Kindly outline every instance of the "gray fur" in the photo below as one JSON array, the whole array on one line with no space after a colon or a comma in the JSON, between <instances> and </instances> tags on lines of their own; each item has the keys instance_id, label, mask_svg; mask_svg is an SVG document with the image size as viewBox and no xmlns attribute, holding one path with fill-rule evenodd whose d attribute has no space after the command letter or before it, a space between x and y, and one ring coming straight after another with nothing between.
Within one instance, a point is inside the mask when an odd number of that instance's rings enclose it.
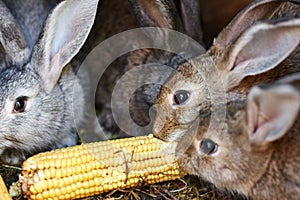
<instances>
[{"instance_id":1,"label":"gray fur","mask_svg":"<svg viewBox=\"0 0 300 200\"><path fill-rule=\"evenodd\" d=\"M0 80L1 84L0 91L0 138L1 142L0 147L1 163L17 165L21 163L26 157L38 152L55 148L74 145L77 143L77 133L74 115L75 112L79 118L77 122L81 123L84 117L85 93L81 84L68 63L77 53L85 41L94 21L98 0L82 1L67 0L57 5L48 17L43 32L42 36L33 47L31 58L23 55L21 64L6 66L0 72ZM16 112L13 107L17 97L27 97L25 112ZM24 34L31 37L27 40L33 42L37 39L37 34L31 35L32 30ZM21 48L19 47L10 51L18 53ZM16 21L14 21L14 27L20 27ZM16 29L20 33L27 30ZM0 4L1 8L5 8L4 4ZM17 40L20 38L16 37L11 40ZM25 44L27 43L23 37L22 39ZM1 41L2 46L7 45ZM42 24L37 24L40 29ZM70 13L75 10L76 14ZM72 30L72 32L64 31L66 30ZM14 13L19 12L14 9ZM6 41L6 37L1 39ZM21 8L20 12L25 11ZM36 9L40 8L38 5Z\"/></svg>"},{"instance_id":2,"label":"gray fur","mask_svg":"<svg viewBox=\"0 0 300 200\"><path fill-rule=\"evenodd\" d=\"M0 69L12 65L23 65L29 57L30 53L26 42L25 37L21 29L20 30L20 26L9 10L1 0L0 3L0 27L1 31L0 36L1 49L0 54L1 56Z\"/></svg>"},{"instance_id":3,"label":"gray fur","mask_svg":"<svg viewBox=\"0 0 300 200\"><path fill-rule=\"evenodd\" d=\"M43 0L39 1L31 0L22 0L22 2L18 1L7 0L3 0L3 1L14 17L18 22L20 26L23 31L27 43L30 50L32 50L33 47L36 43L40 35L42 29L44 25L46 19L51 10L53 9L60 0L49 0L47 1Z\"/></svg>"}]
</instances>

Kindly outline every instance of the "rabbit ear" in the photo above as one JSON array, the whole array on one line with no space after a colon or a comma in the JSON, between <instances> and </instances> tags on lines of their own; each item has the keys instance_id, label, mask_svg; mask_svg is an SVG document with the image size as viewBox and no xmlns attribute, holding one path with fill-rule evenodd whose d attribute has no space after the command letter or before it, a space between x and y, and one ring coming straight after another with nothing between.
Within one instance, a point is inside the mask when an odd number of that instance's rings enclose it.
<instances>
[{"instance_id":1,"label":"rabbit ear","mask_svg":"<svg viewBox=\"0 0 300 200\"><path fill-rule=\"evenodd\" d=\"M248 120L248 132L250 140L253 144L263 144L267 142L271 142L276 140L280 138L285 134L286 134L298 118L298 115L300 107L300 92L295 88L287 84L274 86L266 89L263 89L257 86L251 89L248 98L248 106L247 110Z\"/></svg>"},{"instance_id":2,"label":"rabbit ear","mask_svg":"<svg viewBox=\"0 0 300 200\"><path fill-rule=\"evenodd\" d=\"M186 32L186 34L198 42L202 44L203 42L203 32L201 28L200 11L200 9L199 0L182 0L180 1L181 9L181 15L185 32Z\"/></svg>"},{"instance_id":3,"label":"rabbit ear","mask_svg":"<svg viewBox=\"0 0 300 200\"><path fill-rule=\"evenodd\" d=\"M259 1L254 1L245 8L234 17L234 18L218 36L215 40L214 42L214 46L221 50L226 48L228 46L234 41L236 40L241 33L253 24L259 20L268 19L270 19L272 16L277 10L284 2L285 1L271 0L263 0Z\"/></svg>"},{"instance_id":4,"label":"rabbit ear","mask_svg":"<svg viewBox=\"0 0 300 200\"><path fill-rule=\"evenodd\" d=\"M21 66L26 62L28 61L29 55L29 50L27 45L26 40L20 27L18 23L4 3L0 0L0 56L1 60L0 67L7 67L11 65L16 66Z\"/></svg>"},{"instance_id":5,"label":"rabbit ear","mask_svg":"<svg viewBox=\"0 0 300 200\"><path fill-rule=\"evenodd\" d=\"M259 23L254 25L241 35L234 44L233 44L223 53L219 67L228 71L227 82L228 89L232 88L238 85L243 78L252 75L260 74L276 67L281 62L288 57L293 50L299 46L300 38L300 19L295 19L275 24Z\"/></svg>"},{"instance_id":6,"label":"rabbit ear","mask_svg":"<svg viewBox=\"0 0 300 200\"><path fill-rule=\"evenodd\" d=\"M56 84L64 67L78 52L84 43L91 29L95 18L98 0L66 0L58 5L49 16L46 23L43 36L36 47L34 49L32 63L44 83L45 89L49 93Z\"/></svg>"},{"instance_id":7,"label":"rabbit ear","mask_svg":"<svg viewBox=\"0 0 300 200\"><path fill-rule=\"evenodd\" d=\"M129 3L132 11L139 24L140 27L154 27L167 28L180 31L182 28L181 22L178 14L176 8L175 4L173 0L157 0L153 1L145 0L129 0Z\"/></svg>"},{"instance_id":8,"label":"rabbit ear","mask_svg":"<svg viewBox=\"0 0 300 200\"><path fill-rule=\"evenodd\" d=\"M300 4L300 1L298 0L288 0L288 1L296 4Z\"/></svg>"}]
</instances>

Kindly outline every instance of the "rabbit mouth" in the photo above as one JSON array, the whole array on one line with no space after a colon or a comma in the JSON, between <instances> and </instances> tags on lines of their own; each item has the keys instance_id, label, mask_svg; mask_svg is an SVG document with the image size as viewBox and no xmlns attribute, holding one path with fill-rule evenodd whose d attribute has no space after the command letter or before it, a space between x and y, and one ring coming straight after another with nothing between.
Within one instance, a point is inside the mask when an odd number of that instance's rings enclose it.
<instances>
[{"instance_id":1,"label":"rabbit mouth","mask_svg":"<svg viewBox=\"0 0 300 200\"><path fill-rule=\"evenodd\" d=\"M185 140L193 141L198 132L199 117L197 117L197 118L190 122L184 124L180 124L180 126L178 126L178 128L168 134L167 141L173 142L177 142L181 140L184 136Z\"/></svg>"}]
</instances>

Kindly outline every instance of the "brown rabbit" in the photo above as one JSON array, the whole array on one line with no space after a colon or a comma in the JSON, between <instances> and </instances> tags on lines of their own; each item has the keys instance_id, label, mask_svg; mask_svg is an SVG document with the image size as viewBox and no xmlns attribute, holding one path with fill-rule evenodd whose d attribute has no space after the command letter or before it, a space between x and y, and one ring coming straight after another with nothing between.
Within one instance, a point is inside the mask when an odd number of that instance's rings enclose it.
<instances>
[{"instance_id":1,"label":"brown rabbit","mask_svg":"<svg viewBox=\"0 0 300 200\"><path fill-rule=\"evenodd\" d=\"M115 0L111 1L101 1L97 15L95 24L91 32L91 34L82 50L77 56L74 62L81 62L86 55L91 49L101 42L115 34L124 32L124 31L139 27L156 27L167 28L187 33L187 34L200 42L202 39L199 18L199 8L197 1L191 0L184 1L184 3L181 7L188 13L180 18L180 11L177 11L175 4L173 0L168 1L162 0L150 2L147 0L134 0L126 1ZM144 48L133 51L121 56L113 62L109 66L101 77L97 90L95 102L99 121L105 132L111 133L115 134L119 132L119 128L112 115L111 107L111 96L117 81L128 71L140 65L147 63L160 63L173 65L175 59L171 60L174 54L157 49ZM131 115L136 123L140 125L146 125L149 123L148 110L154 103L159 90L158 86L153 84L138 88L137 93L132 96L130 107ZM97 67L99 62L105 62L105 58L110 57L118 49L112 47L97 57L102 57L97 62ZM119 43L125 42L128 46L133 45L137 45L126 38L121 38ZM143 76L132 77L132 84L145 79ZM123 93L124 99L130 96L130 91L126 90ZM193 18L193 24L188 20L191 12L194 13ZM110 11L116 7L119 11L115 12ZM198 6L192 7L190 6L192 2ZM189 30L184 31L184 27L189 27ZM180 21L185 17L185 22ZM147 132L151 131L150 127ZM159 77L165 79L167 77ZM156 41L149 41L151 43Z\"/></svg>"},{"instance_id":2,"label":"brown rabbit","mask_svg":"<svg viewBox=\"0 0 300 200\"><path fill-rule=\"evenodd\" d=\"M184 137L177 147L180 166L188 173L197 175L213 183L218 187L236 191L254 199L287 199L292 200L300 199L300 176L299 172L300 168L300 136L299 132L300 128L299 112L300 108L300 72L279 81L274 84L267 84L253 87L250 91L247 99L236 99L226 103L228 111L224 122L219 122L228 130L218 131L206 131L208 127L204 125L199 127L198 132L194 138ZM186 145L191 142L191 146L186 150Z\"/></svg>"},{"instance_id":3,"label":"brown rabbit","mask_svg":"<svg viewBox=\"0 0 300 200\"><path fill-rule=\"evenodd\" d=\"M237 15L233 20L219 35L215 40L213 45L206 54L194 58L178 67L174 74L165 84L158 98L156 106L157 114L154 122L153 133L157 136L165 140L180 140L192 123L200 117L201 122L201 113L213 104L217 104L220 99L226 101L232 98L240 98L245 99L248 92L251 87L259 83L266 82L271 82L285 75L300 71L299 63L300 53L299 45L300 35L299 17L300 13L300 6L291 2L270 0L263 0L254 2ZM264 22L258 23L258 20L272 19Z\"/></svg>"},{"instance_id":4,"label":"brown rabbit","mask_svg":"<svg viewBox=\"0 0 300 200\"><path fill-rule=\"evenodd\" d=\"M199 56L180 66L164 85L158 98L156 106L157 113L153 129L154 134L162 139L170 141L180 141L177 149L180 166L189 173L198 175L219 187L237 191L255 199L299 199L299 177L297 172L299 168L299 155L299 134L296 134L299 129L298 115L299 109L299 89L291 88L287 91L280 86L276 86L274 90L254 88L247 98L249 91L255 84L273 82L286 75L299 72L300 9L297 3L270 0L268 1L256 1L243 10L219 35L215 40L213 45L206 54ZM249 98L247 114L244 109ZM247 122L246 115L252 117ZM288 152L284 156L282 152Z\"/></svg>"},{"instance_id":5,"label":"brown rabbit","mask_svg":"<svg viewBox=\"0 0 300 200\"><path fill-rule=\"evenodd\" d=\"M231 17L235 15L240 8L246 5L251 0L233 0L229 5L227 0L213 0L211 4L204 0L169 0L159 0L155 1L143 0L132 0L128 1L118 0L113 0L109 1L99 1L100 5L98 11L95 24L87 41L77 57L77 61L82 60L91 49L108 38L118 33L138 27L156 27L167 28L182 32L188 35L201 44L211 40L213 34L218 30L222 29L224 24L228 22ZM155 63L166 64L174 68L178 66L179 58L168 52L155 49L141 49L129 53L119 58L112 63L101 78L95 100L96 108L98 111L99 121L105 131L111 133L118 133L119 129L112 115L111 107L111 95L117 81L128 71L142 64L149 63ZM151 132L149 110L155 102L160 86L155 84L151 85L146 85L140 88L131 96L128 90L124 91L124 97L130 96L130 116L121 119L122 122L132 118L137 125L150 127L145 133ZM133 77L133 81L137 82L146 78L140 75L137 77ZM205 40L204 42L200 24L208 28L204 31L205 35ZM116 50L112 48L104 53L111 54ZM211 30L208 23L213 23L214 31ZM166 80L167 74L163 77L157 77L157 80L161 79ZM205 12L205 17L200 13L200 9ZM106 55L100 54L102 61ZM222 10L215 13L211 10ZM223 4L228 4L225 9ZM126 39L126 44L131 42ZM131 128L131 132L140 132L134 131Z\"/></svg>"}]
</instances>

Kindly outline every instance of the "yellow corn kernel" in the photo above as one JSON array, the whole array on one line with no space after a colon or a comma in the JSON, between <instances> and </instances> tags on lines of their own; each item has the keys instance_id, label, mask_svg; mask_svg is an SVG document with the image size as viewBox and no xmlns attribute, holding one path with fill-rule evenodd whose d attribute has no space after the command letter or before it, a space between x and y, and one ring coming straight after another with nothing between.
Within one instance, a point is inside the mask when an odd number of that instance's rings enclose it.
<instances>
[{"instance_id":1,"label":"yellow corn kernel","mask_svg":"<svg viewBox=\"0 0 300 200\"><path fill-rule=\"evenodd\" d=\"M80 145L76 146L38 154L26 160L23 164L22 174L20 178L24 195L30 199L68 199L81 198L98 194L115 189L122 189L137 186L143 184L150 184L177 179L185 174L179 170L178 162L176 162L175 153L176 143L168 143L155 138L152 135L144 136L113 140L101 142Z\"/></svg>"},{"instance_id":2,"label":"yellow corn kernel","mask_svg":"<svg viewBox=\"0 0 300 200\"><path fill-rule=\"evenodd\" d=\"M3 180L1 174L0 177L0 197L4 199L11 200L12 200L12 199L9 193L8 192L7 188Z\"/></svg>"}]
</instances>

